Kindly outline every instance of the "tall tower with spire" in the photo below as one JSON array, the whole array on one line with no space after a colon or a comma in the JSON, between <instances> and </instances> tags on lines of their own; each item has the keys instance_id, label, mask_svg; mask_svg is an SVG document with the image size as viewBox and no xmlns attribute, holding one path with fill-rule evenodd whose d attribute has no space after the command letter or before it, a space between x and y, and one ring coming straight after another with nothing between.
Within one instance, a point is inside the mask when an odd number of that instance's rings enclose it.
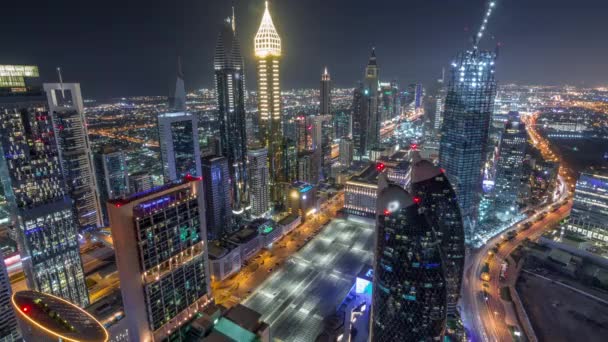
<instances>
[{"instance_id":1,"label":"tall tower with spire","mask_svg":"<svg viewBox=\"0 0 608 342\"><path fill-rule=\"evenodd\" d=\"M379 100L379 68L377 62L375 51L375 48L372 48L371 54L365 70L365 80L364 84L366 93L368 96L367 116L368 122L367 128L368 132L367 145L368 149L378 147L380 140L380 125Z\"/></svg>"},{"instance_id":2,"label":"tall tower with spire","mask_svg":"<svg viewBox=\"0 0 608 342\"><path fill-rule=\"evenodd\" d=\"M279 200L278 182L280 181L282 158L282 142L283 138L282 129L282 106L280 84L281 39L276 30L270 14L267 0L261 23L254 40L254 50L257 63L258 91L258 99L260 138L267 149L269 166L271 198L275 202Z\"/></svg>"},{"instance_id":3,"label":"tall tower with spire","mask_svg":"<svg viewBox=\"0 0 608 342\"><path fill-rule=\"evenodd\" d=\"M236 31L235 15L233 7L232 16L225 19L224 24L218 36L214 59L214 70L218 103L221 149L222 155L228 159L229 174L231 190L230 194L233 211L238 214L247 206L248 200L247 153L246 117L244 102L245 95L244 74L244 63Z\"/></svg>"},{"instance_id":4,"label":"tall tower with spire","mask_svg":"<svg viewBox=\"0 0 608 342\"><path fill-rule=\"evenodd\" d=\"M331 114L331 79L326 66L322 75L321 74L320 95L320 115L327 115Z\"/></svg>"},{"instance_id":5,"label":"tall tower with spire","mask_svg":"<svg viewBox=\"0 0 608 342\"><path fill-rule=\"evenodd\" d=\"M173 100L173 110L177 112L186 112L186 94L184 81L184 77L181 64L181 59L182 58L178 57L177 66L177 76L176 81L175 92Z\"/></svg>"}]
</instances>

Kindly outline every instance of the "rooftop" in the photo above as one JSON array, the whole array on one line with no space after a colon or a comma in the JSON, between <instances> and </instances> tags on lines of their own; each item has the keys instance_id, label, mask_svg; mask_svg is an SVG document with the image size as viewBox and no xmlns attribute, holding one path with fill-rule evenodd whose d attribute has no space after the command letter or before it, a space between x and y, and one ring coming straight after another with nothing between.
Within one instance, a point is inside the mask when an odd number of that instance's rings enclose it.
<instances>
[{"instance_id":1,"label":"rooftop","mask_svg":"<svg viewBox=\"0 0 608 342\"><path fill-rule=\"evenodd\" d=\"M109 337L107 332L103 326L91 315L79 307L63 299L47 294L35 291L26 290L17 292L13 294L12 301L14 308L21 316L23 320L53 336L67 341L90 342L103 342L108 341Z\"/></svg>"}]
</instances>

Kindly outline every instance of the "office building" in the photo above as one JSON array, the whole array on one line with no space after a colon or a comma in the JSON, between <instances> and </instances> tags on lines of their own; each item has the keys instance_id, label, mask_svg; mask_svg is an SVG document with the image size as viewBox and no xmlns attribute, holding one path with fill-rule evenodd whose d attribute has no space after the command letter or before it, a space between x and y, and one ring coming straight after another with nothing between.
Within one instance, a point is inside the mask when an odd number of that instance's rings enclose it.
<instances>
[{"instance_id":1,"label":"office building","mask_svg":"<svg viewBox=\"0 0 608 342\"><path fill-rule=\"evenodd\" d=\"M254 50L257 63L258 89L258 104L260 137L268 151L269 181L271 200L275 202L279 201L280 196L278 184L280 182L282 173L280 169L283 164L282 160L283 156L282 149L283 135L282 128L282 106L281 99L280 78L281 40L276 30L268 9L268 1L265 8L261 23L254 40Z\"/></svg>"},{"instance_id":2,"label":"office building","mask_svg":"<svg viewBox=\"0 0 608 342\"><path fill-rule=\"evenodd\" d=\"M219 239L232 231L232 216L230 196L230 185L228 161L227 158L218 156L210 156L202 159L202 168L203 186L205 195L207 234L207 239L212 240Z\"/></svg>"},{"instance_id":3,"label":"office building","mask_svg":"<svg viewBox=\"0 0 608 342\"><path fill-rule=\"evenodd\" d=\"M125 312L130 341L160 341L166 339L174 341L186 341L183 330L179 328L207 305L210 300L210 278L208 268L206 231L202 185L199 177L186 176L182 181L175 181L156 188L151 191L136 194L124 199L111 200L107 203Z\"/></svg>"},{"instance_id":4,"label":"office building","mask_svg":"<svg viewBox=\"0 0 608 342\"><path fill-rule=\"evenodd\" d=\"M116 149L110 146L104 146L94 153L94 157L97 185L99 191L104 226L108 226L109 222L106 204L107 200L125 197L130 194L128 170L126 163L126 157L124 151Z\"/></svg>"},{"instance_id":5,"label":"office building","mask_svg":"<svg viewBox=\"0 0 608 342\"><path fill-rule=\"evenodd\" d=\"M218 104L221 155L227 158L230 178L230 192L232 209L237 213L242 213L247 204L248 181L247 170L247 141L245 101L245 83L244 62L240 49L240 44L237 36L234 12L231 18L226 18L217 40L214 61L215 78Z\"/></svg>"},{"instance_id":6,"label":"office building","mask_svg":"<svg viewBox=\"0 0 608 342\"><path fill-rule=\"evenodd\" d=\"M364 81L355 89L352 109L353 131L353 139L355 143L356 154L359 160L368 158L369 153L373 148L378 147L380 140L380 131L379 98L379 70L374 49L373 49L365 70Z\"/></svg>"},{"instance_id":7,"label":"office building","mask_svg":"<svg viewBox=\"0 0 608 342\"><path fill-rule=\"evenodd\" d=\"M431 226L421 211L419 205L420 199L411 195L399 185L384 184L378 198L377 209L376 238L372 297L370 341L439 341L443 337L446 321L446 281L444 276L445 266L442 261L436 235L436 227Z\"/></svg>"},{"instance_id":8,"label":"office building","mask_svg":"<svg viewBox=\"0 0 608 342\"><path fill-rule=\"evenodd\" d=\"M294 119L296 147L298 152L303 152L312 150L312 118L308 117L303 113L299 113Z\"/></svg>"},{"instance_id":9,"label":"office building","mask_svg":"<svg viewBox=\"0 0 608 342\"><path fill-rule=\"evenodd\" d=\"M142 172L137 172L129 175L129 193L131 194L135 193L142 192L149 190L154 186L152 176L148 173L144 171L140 171Z\"/></svg>"},{"instance_id":10,"label":"office building","mask_svg":"<svg viewBox=\"0 0 608 342\"><path fill-rule=\"evenodd\" d=\"M520 121L518 113L510 113L509 117L506 123L500 139L496 169L494 192L494 210L497 218L504 221L508 220L518 213L518 197L521 191L524 168L524 159L526 154L527 140L527 135L524 123Z\"/></svg>"},{"instance_id":11,"label":"office building","mask_svg":"<svg viewBox=\"0 0 608 342\"><path fill-rule=\"evenodd\" d=\"M460 295L464 268L465 250L465 240L463 223L456 195L447 178L440 169L427 160L421 159L418 153L414 152L411 168L409 188L411 194L420 200L418 204L427 220L434 229L441 248L445 267L445 276L447 292L447 314L453 318L456 314L456 308Z\"/></svg>"},{"instance_id":12,"label":"office building","mask_svg":"<svg viewBox=\"0 0 608 342\"><path fill-rule=\"evenodd\" d=\"M314 172L315 162L315 154L312 152L303 152L298 154L297 165L297 178L296 180L313 184L316 184L318 180L318 173Z\"/></svg>"},{"instance_id":13,"label":"office building","mask_svg":"<svg viewBox=\"0 0 608 342\"><path fill-rule=\"evenodd\" d=\"M333 134L335 138L352 137L352 118L351 113L347 111L342 110L335 113L333 117L334 134Z\"/></svg>"},{"instance_id":14,"label":"office building","mask_svg":"<svg viewBox=\"0 0 608 342\"><path fill-rule=\"evenodd\" d=\"M45 293L34 291L27 290L16 292L12 297L12 308L17 314L24 341L72 341L105 342L109 341L109 335L104 326L85 310L61 298Z\"/></svg>"},{"instance_id":15,"label":"office building","mask_svg":"<svg viewBox=\"0 0 608 342\"><path fill-rule=\"evenodd\" d=\"M197 176L201 176L200 151L197 117L189 113L181 112L176 112L172 113L165 113L157 115L157 120L163 172L166 182L182 179L185 175Z\"/></svg>"},{"instance_id":16,"label":"office building","mask_svg":"<svg viewBox=\"0 0 608 342\"><path fill-rule=\"evenodd\" d=\"M331 80L330 75L328 71L326 66L322 75L321 74L320 93L320 106L319 115L331 115Z\"/></svg>"},{"instance_id":17,"label":"office building","mask_svg":"<svg viewBox=\"0 0 608 342\"><path fill-rule=\"evenodd\" d=\"M421 109L423 105L424 90L421 84L417 84L415 85L414 102L414 109L417 110Z\"/></svg>"},{"instance_id":18,"label":"office building","mask_svg":"<svg viewBox=\"0 0 608 342\"><path fill-rule=\"evenodd\" d=\"M346 168L350 167L353 160L354 149L354 145L352 140L348 138L342 138L339 143L339 162L342 167Z\"/></svg>"},{"instance_id":19,"label":"office building","mask_svg":"<svg viewBox=\"0 0 608 342\"><path fill-rule=\"evenodd\" d=\"M482 168L484 164L487 141L496 91L496 84L494 74L496 53L472 49L459 54L451 65L451 75L448 85L440 142L439 161L440 166L444 168L449 179L457 194L463 217L468 228L468 237L472 233L480 197L482 181Z\"/></svg>"},{"instance_id":20,"label":"office building","mask_svg":"<svg viewBox=\"0 0 608 342\"><path fill-rule=\"evenodd\" d=\"M435 114L433 122L433 127L436 134L439 134L440 132L443 121L443 117L444 107L446 96L445 73L445 69L442 69L442 76L437 81L437 89L435 103Z\"/></svg>"},{"instance_id":21,"label":"office building","mask_svg":"<svg viewBox=\"0 0 608 342\"><path fill-rule=\"evenodd\" d=\"M269 209L270 194L269 193L269 180L268 157L268 150L265 148L250 148L248 152L249 173L250 179L250 189L251 211L251 215L256 216L264 215Z\"/></svg>"},{"instance_id":22,"label":"office building","mask_svg":"<svg viewBox=\"0 0 608 342\"><path fill-rule=\"evenodd\" d=\"M74 214L80 230L85 230L102 226L102 215L99 197L97 190L91 150L84 111L83 101L79 83L45 83L44 88L49 104L49 112L52 117L55 136L61 165L67 186L68 194L73 200Z\"/></svg>"},{"instance_id":23,"label":"office building","mask_svg":"<svg viewBox=\"0 0 608 342\"><path fill-rule=\"evenodd\" d=\"M8 342L19 341L21 336L17 326L17 320L11 304L12 290L10 281L5 264L3 263L0 267L0 309L0 334L0 341Z\"/></svg>"},{"instance_id":24,"label":"office building","mask_svg":"<svg viewBox=\"0 0 608 342\"><path fill-rule=\"evenodd\" d=\"M397 81L394 80L390 82L384 82L380 83L380 118L381 122L390 121L399 117L401 113L401 106L398 86Z\"/></svg>"},{"instance_id":25,"label":"office building","mask_svg":"<svg viewBox=\"0 0 608 342\"><path fill-rule=\"evenodd\" d=\"M316 214L316 205L317 201L316 194L316 188L311 184L303 182L295 182L290 186L288 200L288 210L290 214L298 215L304 222L308 216Z\"/></svg>"},{"instance_id":26,"label":"office building","mask_svg":"<svg viewBox=\"0 0 608 342\"><path fill-rule=\"evenodd\" d=\"M312 148L314 159L314 170L316 181L326 180L330 177L331 171L331 145L333 140L332 136L333 132L332 119L331 115L321 115L312 117Z\"/></svg>"},{"instance_id":27,"label":"office building","mask_svg":"<svg viewBox=\"0 0 608 342\"><path fill-rule=\"evenodd\" d=\"M581 173L577 182L575 192L572 209L566 227L569 230L581 234L590 239L607 243L608 241L608 171L604 169L590 169Z\"/></svg>"},{"instance_id":28,"label":"office building","mask_svg":"<svg viewBox=\"0 0 608 342\"><path fill-rule=\"evenodd\" d=\"M0 66L1 69L11 68L11 77L10 84L22 84L22 86L0 87L0 145L3 151L0 157L0 177L11 216L10 220L15 227L17 240L28 288L62 297L82 307L88 305L89 301L79 250L77 237L78 227L73 211L72 202L67 193L59 155L46 95L41 87L33 84L38 76L38 69L34 66Z\"/></svg>"}]
</instances>

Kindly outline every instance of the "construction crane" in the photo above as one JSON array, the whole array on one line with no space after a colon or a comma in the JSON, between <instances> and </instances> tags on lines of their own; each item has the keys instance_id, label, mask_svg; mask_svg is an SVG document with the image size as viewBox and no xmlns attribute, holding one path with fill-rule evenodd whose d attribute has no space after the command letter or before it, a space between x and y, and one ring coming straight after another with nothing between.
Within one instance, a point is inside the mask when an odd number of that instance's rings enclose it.
<instances>
[{"instance_id":1,"label":"construction crane","mask_svg":"<svg viewBox=\"0 0 608 342\"><path fill-rule=\"evenodd\" d=\"M478 45L485 32L489 19L495 8L497 4L497 0L490 0L485 14L483 20L477 33L473 38L473 49L476 50L478 49Z\"/></svg>"}]
</instances>

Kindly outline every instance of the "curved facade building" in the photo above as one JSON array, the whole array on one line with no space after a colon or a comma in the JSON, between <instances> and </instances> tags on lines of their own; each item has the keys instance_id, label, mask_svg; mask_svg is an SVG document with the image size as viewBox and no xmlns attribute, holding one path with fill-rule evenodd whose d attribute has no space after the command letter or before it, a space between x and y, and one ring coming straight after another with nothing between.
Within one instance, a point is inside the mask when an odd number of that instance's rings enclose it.
<instances>
[{"instance_id":1,"label":"curved facade building","mask_svg":"<svg viewBox=\"0 0 608 342\"><path fill-rule=\"evenodd\" d=\"M448 315L454 315L456 311L456 306L459 299L463 274L465 251L464 240L465 242L463 223L455 192L441 169L433 165L429 160L413 160L411 170L410 193L420 199L419 204L428 222L434 227L439 241L444 262L447 292L447 309Z\"/></svg>"},{"instance_id":2,"label":"curved facade building","mask_svg":"<svg viewBox=\"0 0 608 342\"><path fill-rule=\"evenodd\" d=\"M96 319L84 310L65 300L48 294L27 290L14 293L12 297L12 306L17 313L24 340L29 341L47 342L54 341L89 342L104 342L109 340L108 332Z\"/></svg>"},{"instance_id":3,"label":"curved facade building","mask_svg":"<svg viewBox=\"0 0 608 342\"><path fill-rule=\"evenodd\" d=\"M437 237L417 204L419 199L412 196L400 186L392 184L381 190L377 204L377 223L370 336L371 341L427 341L440 340L444 334L446 319L446 290L443 265Z\"/></svg>"}]
</instances>

